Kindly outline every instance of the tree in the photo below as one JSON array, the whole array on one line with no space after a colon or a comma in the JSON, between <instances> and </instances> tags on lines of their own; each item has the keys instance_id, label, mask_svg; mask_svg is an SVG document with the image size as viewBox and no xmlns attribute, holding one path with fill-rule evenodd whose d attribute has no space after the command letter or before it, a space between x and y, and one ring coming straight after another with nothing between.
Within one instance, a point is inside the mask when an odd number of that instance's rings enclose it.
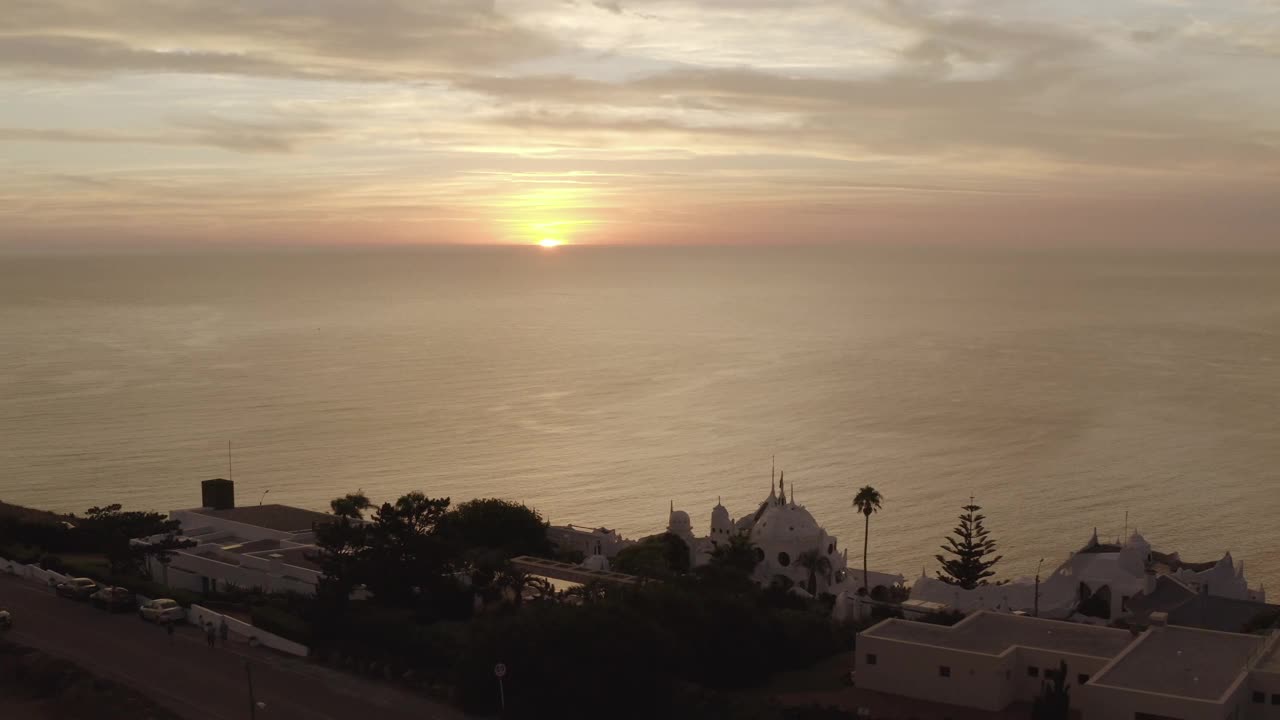
<instances>
[{"instance_id":1,"label":"tree","mask_svg":"<svg viewBox=\"0 0 1280 720\"><path fill-rule=\"evenodd\" d=\"M998 563L1002 556L991 557L997 549L997 545L983 525L985 517L979 513L981 507L973 503L972 498L970 504L963 507L964 512L959 517L959 525L953 530L954 536L946 538L947 544L940 549L954 557L948 558L941 554L934 556L942 566L937 573L938 580L969 590L988 583L987 579L995 575L991 568Z\"/></svg>"},{"instance_id":2,"label":"tree","mask_svg":"<svg viewBox=\"0 0 1280 720\"><path fill-rule=\"evenodd\" d=\"M144 553L130 543L132 539L177 532L178 524L159 513L139 511L123 511L121 504L111 504L106 506L89 508L84 517L75 528L78 544L106 555L112 574L127 574L139 572Z\"/></svg>"},{"instance_id":3,"label":"tree","mask_svg":"<svg viewBox=\"0 0 1280 720\"><path fill-rule=\"evenodd\" d=\"M1040 695L1034 700L1031 714L1032 720L1067 720L1070 716L1070 688L1066 680L1068 669L1065 661L1061 661L1058 670L1045 670L1046 679L1042 682Z\"/></svg>"},{"instance_id":4,"label":"tree","mask_svg":"<svg viewBox=\"0 0 1280 720\"><path fill-rule=\"evenodd\" d=\"M552 546L546 535L547 524L537 512L520 503L494 498L485 498L462 503L452 510L444 520L443 529L458 554L465 554L469 551L480 550L496 551L504 560L523 555L549 557L552 553Z\"/></svg>"},{"instance_id":5,"label":"tree","mask_svg":"<svg viewBox=\"0 0 1280 720\"><path fill-rule=\"evenodd\" d=\"M317 598L337 613L345 608L352 592L356 586L364 583L366 579L364 556L368 549L368 529L366 525L352 522L351 518L341 515L336 521L317 525L315 529L315 544L320 551L309 558L322 568L317 588Z\"/></svg>"},{"instance_id":6,"label":"tree","mask_svg":"<svg viewBox=\"0 0 1280 720\"><path fill-rule=\"evenodd\" d=\"M191 541L182 539L173 533L168 533L158 540L150 543L143 547L143 554L153 558L161 565L162 583L168 587L168 568L175 550L195 544Z\"/></svg>"},{"instance_id":7,"label":"tree","mask_svg":"<svg viewBox=\"0 0 1280 720\"><path fill-rule=\"evenodd\" d=\"M756 567L761 560L756 546L746 534L733 534L726 543L718 545L711 551L709 565L748 578L753 574Z\"/></svg>"},{"instance_id":8,"label":"tree","mask_svg":"<svg viewBox=\"0 0 1280 720\"><path fill-rule=\"evenodd\" d=\"M356 520L363 520L364 512L372 507L372 503L362 490L331 500L330 505L333 514L338 516Z\"/></svg>"},{"instance_id":9,"label":"tree","mask_svg":"<svg viewBox=\"0 0 1280 720\"><path fill-rule=\"evenodd\" d=\"M797 559L797 563L808 571L807 590L812 596L817 597L817 581L819 576L824 577L829 585L832 567L829 559L817 549L811 549L801 553Z\"/></svg>"},{"instance_id":10,"label":"tree","mask_svg":"<svg viewBox=\"0 0 1280 720\"><path fill-rule=\"evenodd\" d=\"M404 605L413 604L428 588L439 585L441 580L453 571L453 559L448 550L447 544L439 531L450 504L449 498L429 498L419 491L401 496L395 503L384 503L375 513L365 533L366 547L358 553L362 573L366 573L365 583L383 603Z\"/></svg>"},{"instance_id":11,"label":"tree","mask_svg":"<svg viewBox=\"0 0 1280 720\"><path fill-rule=\"evenodd\" d=\"M853 506L864 515L865 526L864 531L863 576L863 588L864 595L868 590L868 573L867 566L869 535L869 522L870 516L881 508L883 500L882 495L873 487L868 485L861 488L855 496Z\"/></svg>"},{"instance_id":12,"label":"tree","mask_svg":"<svg viewBox=\"0 0 1280 720\"><path fill-rule=\"evenodd\" d=\"M677 536L670 533L665 533L646 538L635 544L622 549L611 562L612 568L618 572L652 578L664 578L685 573L690 569L689 549L685 542Z\"/></svg>"}]
</instances>

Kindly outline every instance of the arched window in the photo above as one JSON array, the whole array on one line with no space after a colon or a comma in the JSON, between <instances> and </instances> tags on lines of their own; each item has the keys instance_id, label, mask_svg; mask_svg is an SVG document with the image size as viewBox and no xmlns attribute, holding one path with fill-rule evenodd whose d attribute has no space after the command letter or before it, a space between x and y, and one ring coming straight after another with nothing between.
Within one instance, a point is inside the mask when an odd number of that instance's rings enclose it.
<instances>
[{"instance_id":1,"label":"arched window","mask_svg":"<svg viewBox=\"0 0 1280 720\"><path fill-rule=\"evenodd\" d=\"M756 547L756 557L758 562L763 562L765 559L765 554L762 548Z\"/></svg>"},{"instance_id":2,"label":"arched window","mask_svg":"<svg viewBox=\"0 0 1280 720\"><path fill-rule=\"evenodd\" d=\"M833 554L835 550L835 547L834 543L829 543L828 548L828 554Z\"/></svg>"},{"instance_id":3,"label":"arched window","mask_svg":"<svg viewBox=\"0 0 1280 720\"><path fill-rule=\"evenodd\" d=\"M778 553L777 559L779 564L784 567L788 566L790 563L790 558L788 554L784 551Z\"/></svg>"}]
</instances>

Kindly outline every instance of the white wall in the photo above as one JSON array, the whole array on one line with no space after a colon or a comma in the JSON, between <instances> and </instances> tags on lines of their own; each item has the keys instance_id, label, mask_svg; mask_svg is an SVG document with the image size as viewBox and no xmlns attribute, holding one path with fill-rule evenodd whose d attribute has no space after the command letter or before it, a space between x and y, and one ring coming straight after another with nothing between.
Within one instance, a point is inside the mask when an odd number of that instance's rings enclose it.
<instances>
[{"instance_id":1,"label":"white wall","mask_svg":"<svg viewBox=\"0 0 1280 720\"><path fill-rule=\"evenodd\" d=\"M306 657L309 653L308 647L264 631L250 624L194 604L188 609L188 621L201 628L207 623L211 623L216 627L225 619L230 633L241 636L254 645L260 645L300 657Z\"/></svg>"},{"instance_id":2,"label":"white wall","mask_svg":"<svg viewBox=\"0 0 1280 720\"><path fill-rule=\"evenodd\" d=\"M1154 693L1139 692L1102 685L1090 685L1077 695L1073 694L1073 704L1080 708L1083 717L1087 720L1132 720L1138 712L1184 720L1227 720L1238 701L1234 698L1230 705ZM1241 717L1247 710L1247 706L1242 710Z\"/></svg>"},{"instance_id":3,"label":"white wall","mask_svg":"<svg viewBox=\"0 0 1280 720\"><path fill-rule=\"evenodd\" d=\"M1015 662L1011 654L1001 657L879 638L863 634L858 636L855 666L857 687L929 701L993 711L1003 710L1013 700L1013 674ZM950 677L942 677L939 671L940 666L950 667ZM872 665L867 662L868 654L876 654L876 663Z\"/></svg>"}]
</instances>

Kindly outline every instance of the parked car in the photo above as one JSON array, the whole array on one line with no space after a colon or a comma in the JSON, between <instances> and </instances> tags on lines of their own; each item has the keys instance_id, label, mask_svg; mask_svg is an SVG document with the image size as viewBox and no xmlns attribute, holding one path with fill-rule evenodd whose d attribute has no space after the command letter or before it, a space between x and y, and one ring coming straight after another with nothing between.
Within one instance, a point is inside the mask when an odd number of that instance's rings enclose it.
<instances>
[{"instance_id":1,"label":"parked car","mask_svg":"<svg viewBox=\"0 0 1280 720\"><path fill-rule=\"evenodd\" d=\"M135 595L125 587L115 587L104 587L89 596L90 602L97 607L113 612L130 612L138 606Z\"/></svg>"},{"instance_id":2,"label":"parked car","mask_svg":"<svg viewBox=\"0 0 1280 720\"><path fill-rule=\"evenodd\" d=\"M55 588L57 595L77 600L85 600L97 590L97 585L92 579L80 577L82 578L71 578L64 582L57 584Z\"/></svg>"},{"instance_id":3,"label":"parked car","mask_svg":"<svg viewBox=\"0 0 1280 720\"><path fill-rule=\"evenodd\" d=\"M0 609L0 631L6 631L12 628L12 617L10 612L6 610Z\"/></svg>"},{"instance_id":4,"label":"parked car","mask_svg":"<svg viewBox=\"0 0 1280 720\"><path fill-rule=\"evenodd\" d=\"M164 598L148 601L139 607L138 612L141 620L162 623L184 620L186 615L184 610L175 600Z\"/></svg>"}]
</instances>

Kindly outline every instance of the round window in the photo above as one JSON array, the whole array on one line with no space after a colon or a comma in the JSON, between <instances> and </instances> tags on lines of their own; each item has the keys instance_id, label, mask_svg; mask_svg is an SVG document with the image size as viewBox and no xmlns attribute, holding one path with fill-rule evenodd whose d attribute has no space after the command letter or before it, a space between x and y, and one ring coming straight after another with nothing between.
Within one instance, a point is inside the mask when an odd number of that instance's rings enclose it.
<instances>
[{"instance_id":1,"label":"round window","mask_svg":"<svg viewBox=\"0 0 1280 720\"><path fill-rule=\"evenodd\" d=\"M779 553L777 557L778 562L781 566L785 567L790 564L790 558L788 554L784 551Z\"/></svg>"}]
</instances>

